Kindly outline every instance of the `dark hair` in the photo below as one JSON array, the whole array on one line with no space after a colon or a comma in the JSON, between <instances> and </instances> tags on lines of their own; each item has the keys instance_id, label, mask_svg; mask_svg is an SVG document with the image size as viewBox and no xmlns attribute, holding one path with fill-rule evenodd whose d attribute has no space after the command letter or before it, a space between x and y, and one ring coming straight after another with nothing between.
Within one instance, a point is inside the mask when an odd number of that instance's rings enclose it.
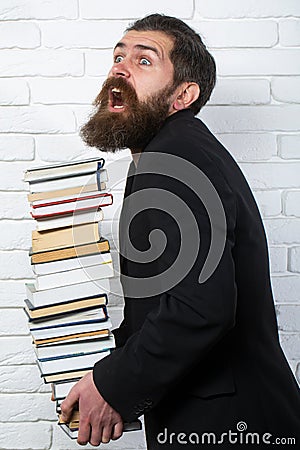
<instances>
[{"instance_id":1,"label":"dark hair","mask_svg":"<svg viewBox=\"0 0 300 450\"><path fill-rule=\"evenodd\" d=\"M200 88L200 94L197 100L193 102L190 108L196 115L209 99L216 82L216 66L213 58L206 48L200 36L184 22L176 18L159 14L151 14L133 23L126 31L160 31L172 37L174 42L173 47L169 56L174 68L174 84L176 87L183 82L194 82L198 84Z\"/></svg>"}]
</instances>

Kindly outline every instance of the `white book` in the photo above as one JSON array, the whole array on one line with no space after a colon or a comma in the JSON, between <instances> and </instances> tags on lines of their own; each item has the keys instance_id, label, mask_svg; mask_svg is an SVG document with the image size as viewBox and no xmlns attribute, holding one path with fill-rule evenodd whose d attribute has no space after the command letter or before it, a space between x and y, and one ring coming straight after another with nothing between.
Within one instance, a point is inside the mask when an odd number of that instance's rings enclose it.
<instances>
[{"instance_id":1,"label":"white book","mask_svg":"<svg viewBox=\"0 0 300 450\"><path fill-rule=\"evenodd\" d=\"M72 388L79 380L79 379L76 380L64 382L56 382L51 384L52 391L54 400L60 400L64 399Z\"/></svg>"},{"instance_id":2,"label":"white book","mask_svg":"<svg viewBox=\"0 0 300 450\"><path fill-rule=\"evenodd\" d=\"M110 290L109 279L102 279L100 280L94 280L82 283L72 284L51 289L52 290L44 290L40 291L36 290L33 283L25 283L27 297L35 308L47 305L53 305L62 302L67 302L72 300L100 295L105 293L106 295Z\"/></svg>"},{"instance_id":3,"label":"white book","mask_svg":"<svg viewBox=\"0 0 300 450\"><path fill-rule=\"evenodd\" d=\"M38 359L51 358L73 354L83 354L91 352L95 352L115 348L115 342L112 334L109 338L101 339L97 338L92 340L91 339L83 341L77 342L73 342L65 344L63 343L54 345L38 346L39 347L33 346Z\"/></svg>"},{"instance_id":4,"label":"white book","mask_svg":"<svg viewBox=\"0 0 300 450\"><path fill-rule=\"evenodd\" d=\"M34 340L48 339L52 338L57 337L69 336L75 334L92 332L101 330L112 329L112 324L110 319L108 319L104 321L91 321L83 324L83 323L66 326L61 326L49 328L37 329L31 330L31 334Z\"/></svg>"},{"instance_id":5,"label":"white book","mask_svg":"<svg viewBox=\"0 0 300 450\"><path fill-rule=\"evenodd\" d=\"M36 220L36 227L37 231L44 231L54 229L63 228L68 226L72 226L82 224L102 221L104 217L103 210L99 209L100 210L92 210L84 212L81 212L64 216L56 217L52 217L48 219L44 219Z\"/></svg>"},{"instance_id":6,"label":"white book","mask_svg":"<svg viewBox=\"0 0 300 450\"><path fill-rule=\"evenodd\" d=\"M96 308L94 307L91 309L73 313L69 314L64 314L63 316L50 319L42 320L35 322L29 322L29 329L32 330L46 328L54 326L61 326L72 323L76 322L77 323L90 320L100 320L100 319L104 320L108 317L107 312L106 306L97 306Z\"/></svg>"},{"instance_id":7,"label":"white book","mask_svg":"<svg viewBox=\"0 0 300 450\"><path fill-rule=\"evenodd\" d=\"M30 192L32 193L54 191L52 190L64 189L74 187L87 185L92 184L99 182L107 182L108 180L107 173L106 169L102 169L96 172L83 175L72 176L65 178L59 178L51 180L46 180L30 183Z\"/></svg>"},{"instance_id":8,"label":"white book","mask_svg":"<svg viewBox=\"0 0 300 450\"><path fill-rule=\"evenodd\" d=\"M43 221L43 217L48 215L55 214L63 213L67 214L71 212L76 214L76 210L79 213L85 209L96 209L106 206L110 206L112 203L112 198L111 194L97 192L97 196L90 198L84 198L79 200L77 199L70 201L59 203L48 204L44 203L45 206L40 206L35 208L31 207L31 213L33 217L37 220L42 219Z\"/></svg>"},{"instance_id":9,"label":"white book","mask_svg":"<svg viewBox=\"0 0 300 450\"><path fill-rule=\"evenodd\" d=\"M53 288L60 287L71 284L71 285L86 282L93 280L97 280L105 278L109 278L114 276L114 274L112 262L87 267L83 267L67 271L43 275L38 276L34 284L36 291L48 290Z\"/></svg>"},{"instance_id":10,"label":"white book","mask_svg":"<svg viewBox=\"0 0 300 450\"><path fill-rule=\"evenodd\" d=\"M110 350L106 351L86 354L80 356L70 357L63 357L59 359L53 359L42 361L37 359L37 363L41 372L42 376L66 372L75 371L82 369L92 369L95 363L102 359L110 354Z\"/></svg>"},{"instance_id":11,"label":"white book","mask_svg":"<svg viewBox=\"0 0 300 450\"><path fill-rule=\"evenodd\" d=\"M73 258L66 259L36 264L31 265L33 271L35 275L43 275L60 272L64 272L70 270L97 265L110 262L112 261L112 257L110 252L104 253L99 253L88 255L80 256Z\"/></svg>"}]
</instances>

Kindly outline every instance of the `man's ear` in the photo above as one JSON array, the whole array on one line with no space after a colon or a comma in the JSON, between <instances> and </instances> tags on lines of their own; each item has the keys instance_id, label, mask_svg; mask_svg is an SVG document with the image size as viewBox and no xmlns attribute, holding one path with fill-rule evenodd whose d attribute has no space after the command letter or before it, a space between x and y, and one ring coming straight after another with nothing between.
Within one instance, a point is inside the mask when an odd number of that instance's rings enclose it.
<instances>
[{"instance_id":1,"label":"man's ear","mask_svg":"<svg viewBox=\"0 0 300 450\"><path fill-rule=\"evenodd\" d=\"M200 88L198 84L194 82L185 82L177 88L176 92L177 91L175 99L173 103L173 109L177 111L189 108L192 103L197 100L200 94Z\"/></svg>"}]
</instances>

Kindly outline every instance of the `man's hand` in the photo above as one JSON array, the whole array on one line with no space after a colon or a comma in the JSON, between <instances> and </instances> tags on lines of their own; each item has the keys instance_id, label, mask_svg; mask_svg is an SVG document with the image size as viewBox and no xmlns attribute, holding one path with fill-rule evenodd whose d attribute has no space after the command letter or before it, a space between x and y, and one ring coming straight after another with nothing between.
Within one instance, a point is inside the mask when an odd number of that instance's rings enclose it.
<instances>
[{"instance_id":1,"label":"man's hand","mask_svg":"<svg viewBox=\"0 0 300 450\"><path fill-rule=\"evenodd\" d=\"M85 375L70 391L68 395L61 405L62 417L63 421L68 421L71 417L73 408L78 401L80 415L79 430L77 442L81 445L85 445L89 442L92 446L97 446L101 443L108 443L111 439L116 440L122 436L123 426L122 418L103 398L96 387L93 381L92 372Z\"/></svg>"}]
</instances>

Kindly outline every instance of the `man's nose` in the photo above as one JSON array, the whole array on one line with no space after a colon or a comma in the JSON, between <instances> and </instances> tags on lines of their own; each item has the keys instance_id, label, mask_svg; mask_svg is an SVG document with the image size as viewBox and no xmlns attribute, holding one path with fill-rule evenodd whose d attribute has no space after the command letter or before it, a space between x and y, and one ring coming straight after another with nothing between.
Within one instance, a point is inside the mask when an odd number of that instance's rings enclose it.
<instances>
[{"instance_id":1,"label":"man's nose","mask_svg":"<svg viewBox=\"0 0 300 450\"><path fill-rule=\"evenodd\" d=\"M130 73L129 69L125 63L123 62L119 62L119 63L114 65L111 70L111 72L112 76L119 77L129 78L130 77Z\"/></svg>"}]
</instances>

